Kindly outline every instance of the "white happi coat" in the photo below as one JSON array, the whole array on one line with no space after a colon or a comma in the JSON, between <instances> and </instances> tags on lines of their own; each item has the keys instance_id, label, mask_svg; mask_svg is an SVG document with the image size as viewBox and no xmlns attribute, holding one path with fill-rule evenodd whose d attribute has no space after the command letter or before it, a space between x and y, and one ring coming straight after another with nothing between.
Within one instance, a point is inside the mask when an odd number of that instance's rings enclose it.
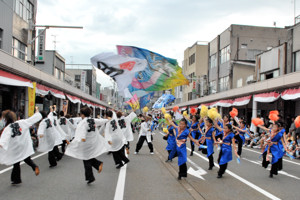
<instances>
[{"instance_id":1,"label":"white happi coat","mask_svg":"<svg viewBox=\"0 0 300 200\"><path fill-rule=\"evenodd\" d=\"M141 127L139 135L138 139L139 138L143 135L146 135L146 138L148 143L151 142L151 136L152 134L150 130L149 132L150 127L149 123L145 122L147 121L141 123Z\"/></svg>"},{"instance_id":2,"label":"white happi coat","mask_svg":"<svg viewBox=\"0 0 300 200\"><path fill-rule=\"evenodd\" d=\"M66 138L69 142L74 136L74 134L72 133L76 132L72 130L75 130L75 126L66 118L64 117L62 117L58 119L58 126L60 126L62 130L66 133Z\"/></svg>"},{"instance_id":3,"label":"white happi coat","mask_svg":"<svg viewBox=\"0 0 300 200\"><path fill-rule=\"evenodd\" d=\"M61 140L66 140L67 136L67 135L58 124L59 122L57 118L58 117L54 115L53 112L50 112L48 116L48 117L51 121L55 130L60 134Z\"/></svg>"},{"instance_id":4,"label":"white happi coat","mask_svg":"<svg viewBox=\"0 0 300 200\"><path fill-rule=\"evenodd\" d=\"M40 120L42 119L42 115L39 113L35 113L33 116L25 120L20 120L10 124L3 130L0 140L0 144L3 148L0 148L0 162L1 164L10 165L14 164L18 162L22 161L33 154L34 154L34 151L31 137L29 129L32 125L36 123Z\"/></svg>"},{"instance_id":5,"label":"white happi coat","mask_svg":"<svg viewBox=\"0 0 300 200\"><path fill-rule=\"evenodd\" d=\"M84 118L78 125L75 133L75 137L72 141L67 147L65 152L65 156L66 155L79 159L84 160L88 160L99 156L104 153L108 151L106 147L105 140L99 133L97 127L102 125L108 121L107 119L102 119ZM82 141L82 139L85 139L85 142Z\"/></svg>"},{"instance_id":6,"label":"white happi coat","mask_svg":"<svg viewBox=\"0 0 300 200\"><path fill-rule=\"evenodd\" d=\"M117 151L121 149L124 145L126 143L126 139L123 133L120 128L117 119L118 121L118 119L114 117L106 123L104 131L105 135L105 138L106 142L111 141L112 143L113 144L109 145L109 151Z\"/></svg>"},{"instance_id":7,"label":"white happi coat","mask_svg":"<svg viewBox=\"0 0 300 200\"><path fill-rule=\"evenodd\" d=\"M128 116L124 117L121 117L121 119L118 119L118 124L121 129L122 132L123 130L123 133L126 139L126 141L133 141L134 139L132 130L131 125L132 120L137 116L134 112L131 112Z\"/></svg>"},{"instance_id":8,"label":"white happi coat","mask_svg":"<svg viewBox=\"0 0 300 200\"><path fill-rule=\"evenodd\" d=\"M47 152L52 151L55 145L56 141L59 141L55 138L59 137L59 139L61 139L59 133L55 130L51 121L49 118L45 118L40 122L37 134L38 134L39 141L39 145L38 146L37 151L42 152Z\"/></svg>"}]
</instances>

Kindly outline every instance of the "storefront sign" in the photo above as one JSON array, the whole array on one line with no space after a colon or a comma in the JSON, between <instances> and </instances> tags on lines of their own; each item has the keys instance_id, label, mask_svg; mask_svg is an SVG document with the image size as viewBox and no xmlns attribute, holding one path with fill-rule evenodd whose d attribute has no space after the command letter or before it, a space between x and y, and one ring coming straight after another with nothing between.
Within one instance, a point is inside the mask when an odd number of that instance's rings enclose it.
<instances>
[{"instance_id":1,"label":"storefront sign","mask_svg":"<svg viewBox=\"0 0 300 200\"><path fill-rule=\"evenodd\" d=\"M36 90L36 82L34 82L32 83L33 87L33 88L28 87L28 116L31 117L34 113L35 106Z\"/></svg>"},{"instance_id":2,"label":"storefront sign","mask_svg":"<svg viewBox=\"0 0 300 200\"><path fill-rule=\"evenodd\" d=\"M63 108L62 109L64 113L64 115L66 115L68 110L68 102L70 101L66 100L63 100Z\"/></svg>"}]
</instances>

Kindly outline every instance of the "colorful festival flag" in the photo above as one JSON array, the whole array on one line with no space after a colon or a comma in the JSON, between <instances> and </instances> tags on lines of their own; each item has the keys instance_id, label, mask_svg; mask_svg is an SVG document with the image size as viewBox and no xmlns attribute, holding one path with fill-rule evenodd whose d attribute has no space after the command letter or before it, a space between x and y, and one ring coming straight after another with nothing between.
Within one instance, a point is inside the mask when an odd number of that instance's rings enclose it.
<instances>
[{"instance_id":1,"label":"colorful festival flag","mask_svg":"<svg viewBox=\"0 0 300 200\"><path fill-rule=\"evenodd\" d=\"M141 97L140 98L140 102L139 100L140 104L141 109L142 108L146 106L150 101L153 97L154 96L154 92L152 92L148 94Z\"/></svg>"},{"instance_id":2,"label":"colorful festival flag","mask_svg":"<svg viewBox=\"0 0 300 200\"><path fill-rule=\"evenodd\" d=\"M140 108L140 107L137 95L135 95L137 94L133 95L133 97L128 101L125 102L130 105L132 109L136 109L135 110Z\"/></svg>"},{"instance_id":3,"label":"colorful festival flag","mask_svg":"<svg viewBox=\"0 0 300 200\"><path fill-rule=\"evenodd\" d=\"M159 109L163 107L166 107L167 105L175 100L175 97L173 95L169 94L164 94L154 103L153 108L155 109Z\"/></svg>"},{"instance_id":4,"label":"colorful festival flag","mask_svg":"<svg viewBox=\"0 0 300 200\"><path fill-rule=\"evenodd\" d=\"M91 62L94 66L103 71L103 72L111 77L117 82L118 86L118 90L122 92L123 91L129 86L135 76L135 73L141 71L145 69L147 65L147 61L145 59L141 59L125 56L115 54L111 52L105 52L107 53L102 53L98 54L91 58Z\"/></svg>"},{"instance_id":5,"label":"colorful festival flag","mask_svg":"<svg viewBox=\"0 0 300 200\"><path fill-rule=\"evenodd\" d=\"M117 46L119 56L120 55L127 56L142 59L147 59L147 66L145 70L136 73L131 83L128 87L131 93L138 90L153 91L160 91L165 90L172 89L178 86L184 85L188 85L189 81L186 79L182 73L182 68L178 66L177 60L165 57L157 53L144 49L136 47L130 46Z\"/></svg>"}]
</instances>

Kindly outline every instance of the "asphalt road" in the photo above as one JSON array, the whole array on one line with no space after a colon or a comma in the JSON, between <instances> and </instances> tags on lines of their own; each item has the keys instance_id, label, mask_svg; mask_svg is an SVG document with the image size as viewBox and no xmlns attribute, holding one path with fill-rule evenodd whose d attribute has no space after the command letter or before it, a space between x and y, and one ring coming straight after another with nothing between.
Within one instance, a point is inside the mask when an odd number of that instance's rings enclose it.
<instances>
[{"instance_id":1,"label":"asphalt road","mask_svg":"<svg viewBox=\"0 0 300 200\"><path fill-rule=\"evenodd\" d=\"M188 168L191 174L185 179L178 181L177 176L178 169L176 157L172 163L165 163L167 156L167 152L165 151L166 141L162 139L162 134L158 131L154 138L155 155L150 155L148 147L145 143L138 156L133 154L135 147L136 141L131 143L131 154L129 155L130 163L125 167L120 170L115 168L112 155L103 154L98 158L104 162L104 167L102 173L98 174L94 171L96 181L90 185L87 185L84 179L84 171L82 161L70 157L64 156L56 168L50 169L47 158L47 154L37 154L31 157L38 156L34 160L40 167L41 174L36 177L30 167L25 164L21 165L23 184L16 186L11 186L10 181L10 177L11 169L6 166L0 166L0 200L20 199L29 200L41 199L45 200L52 199L104 199L141 199L145 200L160 199L170 199L174 200L189 199L288 199L299 199L300 193L299 187L300 181L300 164L299 160L294 160L290 161L289 158L285 158L282 173L272 179L268 177L269 172L260 166L259 151L255 149L243 148L241 163L238 165L235 159L229 163L228 170L221 179L216 179L218 167L216 167L211 171L207 170L208 166L208 162L205 155L199 152L194 153L194 156L188 156ZM214 156L216 162L218 155L217 149ZM191 147L188 141L188 147Z\"/></svg>"}]
</instances>

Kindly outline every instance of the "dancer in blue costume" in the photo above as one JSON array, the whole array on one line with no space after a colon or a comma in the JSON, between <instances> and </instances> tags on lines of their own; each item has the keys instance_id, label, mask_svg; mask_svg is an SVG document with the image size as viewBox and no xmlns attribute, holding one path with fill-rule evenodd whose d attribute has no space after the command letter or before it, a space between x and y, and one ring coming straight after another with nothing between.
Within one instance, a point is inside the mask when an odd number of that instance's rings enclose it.
<instances>
[{"instance_id":1,"label":"dancer in blue costume","mask_svg":"<svg viewBox=\"0 0 300 200\"><path fill-rule=\"evenodd\" d=\"M269 129L263 126L259 125L258 127L270 132L270 136L266 141L267 146L265 148L263 155L265 155L267 163L268 161L268 154L271 153L272 155L272 164L269 177L272 178L273 176L278 174L278 170L282 170L282 158L284 154L284 149L285 151L287 150L283 135L285 131L285 129L281 129L282 125L281 123L277 122L276 123L272 125L272 129ZM266 166L263 166L266 168L267 164Z\"/></svg>"},{"instance_id":2,"label":"dancer in blue costume","mask_svg":"<svg viewBox=\"0 0 300 200\"><path fill-rule=\"evenodd\" d=\"M169 120L170 124L174 127L173 132L176 132L176 149L172 150L172 151L170 154L169 158L173 158L176 152L178 156L178 165L179 167L178 180L181 180L182 177L187 177L187 167L186 163L187 161L187 157L186 142L188 137L192 140L197 143L197 141L192 138L190 134L189 130L187 127L187 120L183 118L183 119L180 120L179 125L180 126L176 126L173 122Z\"/></svg>"},{"instance_id":3,"label":"dancer in blue costume","mask_svg":"<svg viewBox=\"0 0 300 200\"><path fill-rule=\"evenodd\" d=\"M168 145L167 145L166 149L168 152L168 160L167 158L166 162L172 162L173 157L176 157L177 153L176 155L176 152L174 156L170 158L170 155L171 151L176 149L176 138L175 136L177 132L176 131L174 126L170 124L170 125L167 126L168 132L166 136L168 138L167 141ZM176 122L174 120L172 122L177 126ZM171 113L172 119L173 119L173 113Z\"/></svg>"},{"instance_id":4,"label":"dancer in blue costume","mask_svg":"<svg viewBox=\"0 0 300 200\"><path fill-rule=\"evenodd\" d=\"M233 127L237 132L235 136L236 140L237 138L238 144L238 152L237 152L240 157L242 153L242 147L246 140L245 138L245 134L248 133L248 132L245 121L237 121L237 122L239 126L240 127L234 126Z\"/></svg>"},{"instance_id":5,"label":"dancer in blue costume","mask_svg":"<svg viewBox=\"0 0 300 200\"><path fill-rule=\"evenodd\" d=\"M193 117L192 115L192 120L191 125L189 130L190 130L191 135L194 139L198 141L201 137L201 134L198 127L199 123L199 117L198 115L194 115ZM191 151L190 156L193 156L193 153L195 149L195 145L193 141L192 140L190 141L191 145Z\"/></svg>"},{"instance_id":6,"label":"dancer in blue costume","mask_svg":"<svg viewBox=\"0 0 300 200\"><path fill-rule=\"evenodd\" d=\"M221 150L219 154L218 162L220 167L217 178L222 178L222 176L225 172L227 168L228 162L230 162L232 159L232 146L233 146L235 155L238 157L240 156L237 153L234 136L235 136L232 129L232 125L230 124L226 124L224 127L224 129L219 126L216 120L214 123L214 124L217 130L218 129L220 131L223 137L223 141L221 140L217 141L216 143L221 145Z\"/></svg>"},{"instance_id":7,"label":"dancer in blue costume","mask_svg":"<svg viewBox=\"0 0 300 200\"><path fill-rule=\"evenodd\" d=\"M212 170L212 169L214 166L214 160L213 156L214 150L214 142L216 141L215 138L215 130L213 126L213 121L209 118L208 117L205 121L205 127L206 125L205 131L205 135L203 135L199 142L204 143L204 140L207 146L207 156L209 160L209 166L208 170Z\"/></svg>"}]
</instances>

